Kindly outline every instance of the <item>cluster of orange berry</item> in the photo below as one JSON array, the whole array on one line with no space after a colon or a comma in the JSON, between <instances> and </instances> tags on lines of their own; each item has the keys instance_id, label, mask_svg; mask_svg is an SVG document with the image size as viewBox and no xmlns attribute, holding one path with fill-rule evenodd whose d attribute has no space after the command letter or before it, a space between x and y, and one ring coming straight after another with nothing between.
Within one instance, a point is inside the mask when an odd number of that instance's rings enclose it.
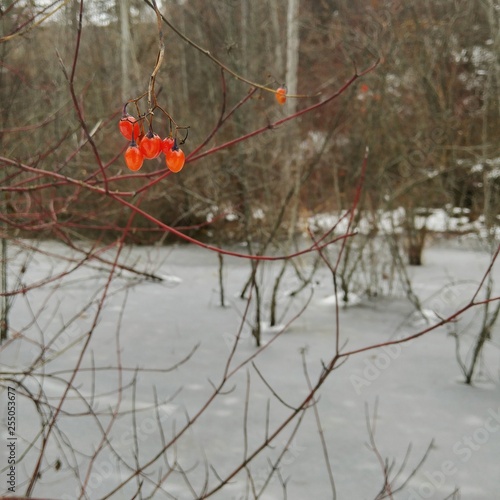
<instances>
[{"instance_id":1,"label":"cluster of orange berry","mask_svg":"<svg viewBox=\"0 0 500 500\"><path fill-rule=\"evenodd\" d=\"M163 152L165 156L166 165L170 171L176 173L183 169L185 162L185 154L179 147L176 139L170 135L162 140L160 136L154 133L150 125L148 132L144 134L143 119L145 118L137 119L126 111L127 106L125 104L119 124L119 129L121 133L130 143L125 153L125 161L128 168L132 171L136 171L140 170L145 159L152 159L156 158ZM285 104L287 97L287 91L285 85L277 89L275 95L277 102L281 105Z\"/></svg>"},{"instance_id":2,"label":"cluster of orange berry","mask_svg":"<svg viewBox=\"0 0 500 500\"><path fill-rule=\"evenodd\" d=\"M162 140L159 135L153 132L151 128L145 135L143 132L141 123L133 116L124 111L119 122L119 129L121 133L130 143L125 153L125 161L128 168L133 171L138 171L142 166L145 159L153 159L159 156L163 152L165 156L166 165L172 172L177 173L183 168L185 161L185 153L177 146L177 140L171 136L169 136Z\"/></svg>"}]
</instances>

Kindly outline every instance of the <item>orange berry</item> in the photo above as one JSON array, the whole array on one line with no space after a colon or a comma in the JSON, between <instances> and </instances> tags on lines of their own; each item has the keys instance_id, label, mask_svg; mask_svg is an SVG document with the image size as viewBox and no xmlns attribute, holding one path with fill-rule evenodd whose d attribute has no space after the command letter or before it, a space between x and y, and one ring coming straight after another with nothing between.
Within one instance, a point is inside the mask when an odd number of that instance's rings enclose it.
<instances>
[{"instance_id":1,"label":"orange berry","mask_svg":"<svg viewBox=\"0 0 500 500\"><path fill-rule=\"evenodd\" d=\"M169 169L170 170L175 173L179 172L183 168L185 161L185 155L183 151L175 145L173 146L175 147L166 152L165 157L166 155L166 164Z\"/></svg>"},{"instance_id":2,"label":"orange berry","mask_svg":"<svg viewBox=\"0 0 500 500\"><path fill-rule=\"evenodd\" d=\"M279 87L281 88L278 88L275 94L275 97L278 103L281 105L285 104L285 103L287 99L286 94L286 89L283 87Z\"/></svg>"},{"instance_id":3,"label":"orange berry","mask_svg":"<svg viewBox=\"0 0 500 500\"><path fill-rule=\"evenodd\" d=\"M160 154L162 145L162 141L160 137L156 134L155 134L150 130L141 140L139 145L139 149L145 158L150 159L156 158Z\"/></svg>"},{"instance_id":4,"label":"orange berry","mask_svg":"<svg viewBox=\"0 0 500 500\"><path fill-rule=\"evenodd\" d=\"M125 153L125 160L128 168L132 171L139 171L143 164L144 157L136 143L132 141L127 149Z\"/></svg>"},{"instance_id":5,"label":"orange berry","mask_svg":"<svg viewBox=\"0 0 500 500\"><path fill-rule=\"evenodd\" d=\"M137 139L140 134L140 123L136 119L136 118L128 114L124 114L120 120L119 125L119 129L122 135L128 140L132 140L132 138Z\"/></svg>"}]
</instances>

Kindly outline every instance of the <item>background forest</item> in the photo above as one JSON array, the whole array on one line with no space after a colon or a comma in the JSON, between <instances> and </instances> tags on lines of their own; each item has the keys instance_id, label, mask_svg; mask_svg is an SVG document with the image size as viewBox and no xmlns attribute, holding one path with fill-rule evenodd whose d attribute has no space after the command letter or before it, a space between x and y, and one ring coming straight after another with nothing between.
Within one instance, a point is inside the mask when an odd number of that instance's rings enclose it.
<instances>
[{"instance_id":1,"label":"background forest","mask_svg":"<svg viewBox=\"0 0 500 500\"><path fill-rule=\"evenodd\" d=\"M263 499L291 498L460 499L490 500L499 490L498 453L500 435L498 318L500 314L499 268L500 150L500 4L498 0L14 0L0 2L0 414L0 493L48 498ZM119 133L119 121L125 109L163 138L173 131L186 156L183 171L167 170L163 154L144 163L140 171L129 171L124 156L130 143ZM280 106L275 91L286 87L287 101Z\"/></svg>"},{"instance_id":2,"label":"background forest","mask_svg":"<svg viewBox=\"0 0 500 500\"><path fill-rule=\"evenodd\" d=\"M256 89L243 111L222 127L209 146L217 145L316 102L343 84L356 68L363 69L380 59L378 67L329 105L218 154L200 158L169 184L160 183L148 191L141 207L175 226L194 226L220 214L232 213L231 224L215 223L197 233L198 237L240 240L245 233L264 239L291 189L298 200L288 203L286 220L297 222L294 209L302 216L349 207L366 145L371 154L360 208L373 212L405 207L409 231L415 209L460 207L472 221L483 215L488 225L495 224L498 211L500 38L498 3L494 0L382 1L302 0L298 9L298 32L287 30L287 1L166 1L162 11L179 30L238 74L274 89L285 82L290 92L313 97L289 100L283 109L276 105L271 93ZM9 173L9 160L82 177L94 169L95 153L83 135L68 92L66 73L71 66L79 5L72 2L7 2L1 15L0 136L4 172ZM103 162L116 174L125 167L120 155L125 146L116 126L123 103L145 92L157 54L157 32L154 12L145 2L129 0L117 2L95 0L86 4L74 89L81 102L82 113ZM181 124L190 127L186 153L200 143L212 128L221 104L221 78L219 66L165 27L165 59L156 80L159 99ZM113 226L123 227L126 215L91 192L75 196L61 187L53 202L64 207L56 229L71 237L86 236L113 237ZM48 193L10 194L3 199L4 211L18 214L7 222L12 227L50 237L52 229L46 197ZM230 109L250 91L247 83L226 76L226 109ZM137 219L138 231L128 237L139 243L159 241L165 235L145 219ZM294 35L298 70L287 68L287 40ZM159 116L155 128L165 137L169 125ZM128 189L133 181L121 180L119 188Z\"/></svg>"}]
</instances>

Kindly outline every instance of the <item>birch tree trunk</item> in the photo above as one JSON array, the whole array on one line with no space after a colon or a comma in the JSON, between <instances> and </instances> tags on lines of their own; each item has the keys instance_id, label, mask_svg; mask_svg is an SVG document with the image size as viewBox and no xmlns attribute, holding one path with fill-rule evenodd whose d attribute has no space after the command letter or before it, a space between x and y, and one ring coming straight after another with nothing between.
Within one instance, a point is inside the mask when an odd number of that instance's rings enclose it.
<instances>
[{"instance_id":1,"label":"birch tree trunk","mask_svg":"<svg viewBox=\"0 0 500 500\"><path fill-rule=\"evenodd\" d=\"M286 74L286 82L289 94L297 94L298 74L299 50L299 8L300 0L288 0L287 21L287 41ZM288 99L288 110L293 113L296 109L297 105L296 99Z\"/></svg>"},{"instance_id":2,"label":"birch tree trunk","mask_svg":"<svg viewBox=\"0 0 500 500\"><path fill-rule=\"evenodd\" d=\"M288 94L297 94L298 82L299 42L299 8L300 0L288 0L287 23L287 37L286 80ZM294 183L294 192L292 201L289 234L290 239L294 236L297 223L302 170L301 165L293 162L293 159L289 164L289 177ZM294 113L297 108L297 99L287 99L288 113ZM298 126L294 120L293 127ZM292 131L289 136L295 135Z\"/></svg>"},{"instance_id":3,"label":"birch tree trunk","mask_svg":"<svg viewBox=\"0 0 500 500\"><path fill-rule=\"evenodd\" d=\"M270 8L270 18L274 34L274 42L273 42L275 54L275 69L276 75L283 76L284 66L283 56L283 52L281 40L282 40L281 34L279 17L278 12L279 9L278 0L270 0L269 6Z\"/></svg>"},{"instance_id":4,"label":"birch tree trunk","mask_svg":"<svg viewBox=\"0 0 500 500\"><path fill-rule=\"evenodd\" d=\"M132 91L131 87L129 71L129 66L131 54L131 35L129 17L129 9L130 7L129 0L120 0L119 5L120 21L121 43L121 101L124 102L131 98Z\"/></svg>"}]
</instances>

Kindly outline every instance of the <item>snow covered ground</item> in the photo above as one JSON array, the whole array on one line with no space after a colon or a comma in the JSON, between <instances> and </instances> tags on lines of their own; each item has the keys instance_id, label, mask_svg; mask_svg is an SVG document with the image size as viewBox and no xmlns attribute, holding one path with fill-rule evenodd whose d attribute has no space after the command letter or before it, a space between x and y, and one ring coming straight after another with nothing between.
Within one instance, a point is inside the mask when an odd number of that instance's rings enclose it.
<instances>
[{"instance_id":1,"label":"snow covered ground","mask_svg":"<svg viewBox=\"0 0 500 500\"><path fill-rule=\"evenodd\" d=\"M113 281L97 325L50 442L34 494L40 498L79 498L78 486L88 473L86 498L104 498L139 465L153 458L167 441L199 413L223 375L247 303L237 297L249 274L249 262L226 257L224 277L228 307L219 307L217 255L191 246L128 249L121 259L167 278L164 282L141 281L127 271ZM375 499L383 483L382 466L370 447L365 411L376 412L374 438L381 457L391 465L391 479L402 469L394 485L399 486L410 476L430 446L425 462L394 498L409 500L447 498L458 488L462 499L489 500L500 498L500 326L494 328L492 341L487 344L476 387L465 386L455 356L454 331L461 335L463 349L471 341L481 319L478 312L469 312L452 324L410 342L350 356L325 382L316 401L338 500ZM188 499L197 498L208 475L209 489L225 477L291 414L309 392L303 362L313 383L335 353L335 299L331 277L325 268L317 271L312 298L304 313L280 334L281 328L268 328L267 308L262 319L264 350L230 377L223 390L167 453L144 471L142 497ZM28 390L56 406L72 371L97 310L96 301L106 284L107 273L100 264L76 268L66 279L16 297L11 314L11 328L23 334L1 348L2 392L0 467L6 465L6 386L11 385L6 374L29 368L40 352L40 343L55 339L35 373L15 377ZM414 334L468 302L489 262L488 253L445 241L425 250L423 267L409 270L425 314L417 314L407 300L398 296L369 299L356 294L353 307L339 309L340 343L350 350ZM248 479L250 473L257 492L263 486L277 456L288 447L260 499L329 499L333 494L314 410L309 407L296 430L294 419L245 470L234 476L213 498L230 500L254 498ZM35 405L17 390L17 494L24 492L40 446L28 449L41 427ZM22 279L25 286L75 266L51 255L36 254ZM288 291L297 284L291 272L286 275L280 301L280 312L290 306L279 324L286 325L308 299L310 288L288 305ZM243 327L230 371L257 352L251 337L252 313ZM269 295L278 266L267 264L261 269L261 292ZM129 499L137 489L139 479L135 477L110 498ZM43 243L42 248L50 253L69 255L58 243ZM6 492L6 472L2 468L0 492ZM23 255L11 250L14 261L21 265ZM499 265L492 269L497 285L500 281ZM162 490L152 487L163 474ZM190 359L167 372L194 350ZM106 443L101 439L112 421ZM90 406L99 418L88 416ZM101 446L95 461L89 460ZM12 264L12 284L16 267Z\"/></svg>"}]
</instances>

